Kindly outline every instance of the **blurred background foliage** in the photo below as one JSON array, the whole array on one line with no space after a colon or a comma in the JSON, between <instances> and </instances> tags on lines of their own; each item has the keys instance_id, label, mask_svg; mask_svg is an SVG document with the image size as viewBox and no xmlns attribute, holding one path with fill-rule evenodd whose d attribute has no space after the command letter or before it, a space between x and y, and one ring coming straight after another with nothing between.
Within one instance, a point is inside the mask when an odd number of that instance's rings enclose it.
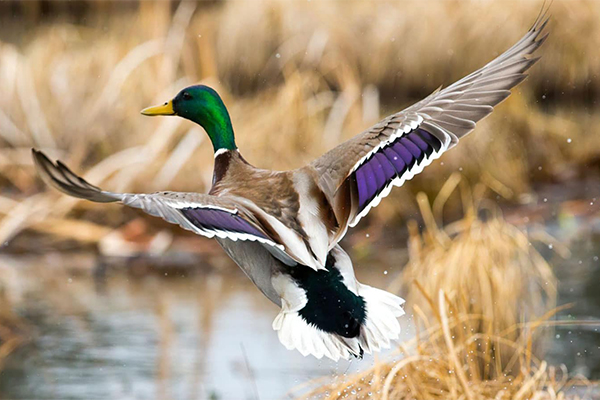
<instances>
[{"instance_id":1,"label":"blurred background foliage","mask_svg":"<svg viewBox=\"0 0 600 400\"><path fill-rule=\"evenodd\" d=\"M378 121L479 68L515 43L535 21L542 1L220 1L0 1L0 370L0 393L16 398L49 397L121 398L134 392L167 399L190 383L189 398L248 393L238 382L248 380L259 395L282 393L311 376L325 377L299 394L329 398L361 398L365 392L392 398L431 398L550 399L586 397L600 368L598 340L599 213L600 171L600 1L553 0L549 36L528 79L454 149L384 200L345 240L361 280L403 295L409 299L406 337L393 358L375 362L363 360L358 374L338 375L340 369L286 351L268 329L274 308L242 277L215 244L131 209L79 201L47 188L36 175L29 152L37 146L106 190L144 192L162 190L207 191L212 178L212 149L202 128L178 118L146 118L138 110L169 99L186 85L201 83L215 87L229 108L240 149L251 164L272 169L295 169ZM273 375L272 359L280 361L280 375ZM232 343L249 344L242 356Z\"/></svg>"},{"instance_id":2,"label":"blurred background foliage","mask_svg":"<svg viewBox=\"0 0 600 400\"><path fill-rule=\"evenodd\" d=\"M240 149L252 164L280 170L299 167L385 116L415 102L442 85L448 85L486 63L516 42L534 21L542 3L505 1L383 2L294 2L262 0L258 1L205 2L7 1L0 3L0 89L0 240L6 241L24 230L95 243L116 227L140 214L117 207L98 206L69 199L45 188L36 177L29 152L33 145L64 161L95 184L112 190L145 192L159 190L206 191L210 185L212 169L211 147L202 129L178 118L149 119L138 114L142 108L169 99L182 87L199 82L216 87L229 108ZM396 222L417 212L416 192L436 193L452 172L461 170L470 182L484 181L511 203L537 203L536 190L541 184L597 179L600 156L600 54L600 1L556 1L552 5L549 39L541 51L542 59L530 72L530 77L469 137L377 208L363 225ZM450 202L449 212L459 207L460 201Z\"/></svg>"}]
</instances>

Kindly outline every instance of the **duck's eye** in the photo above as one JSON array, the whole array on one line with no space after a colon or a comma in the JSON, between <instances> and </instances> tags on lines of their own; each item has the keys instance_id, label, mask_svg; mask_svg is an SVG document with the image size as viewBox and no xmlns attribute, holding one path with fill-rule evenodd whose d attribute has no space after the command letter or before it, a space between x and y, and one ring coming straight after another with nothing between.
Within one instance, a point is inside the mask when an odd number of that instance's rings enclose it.
<instances>
[{"instance_id":1,"label":"duck's eye","mask_svg":"<svg viewBox=\"0 0 600 400\"><path fill-rule=\"evenodd\" d=\"M184 92L182 96L184 100L191 100L192 98L192 97L188 92Z\"/></svg>"}]
</instances>

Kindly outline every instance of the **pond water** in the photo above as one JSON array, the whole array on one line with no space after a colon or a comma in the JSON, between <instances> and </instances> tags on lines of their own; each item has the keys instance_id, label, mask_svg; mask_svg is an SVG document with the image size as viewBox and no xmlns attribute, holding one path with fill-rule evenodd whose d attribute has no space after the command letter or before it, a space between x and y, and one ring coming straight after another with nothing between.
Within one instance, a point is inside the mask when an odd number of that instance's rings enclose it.
<instances>
[{"instance_id":1,"label":"pond water","mask_svg":"<svg viewBox=\"0 0 600 400\"><path fill-rule=\"evenodd\" d=\"M299 352L286 350L279 342L270 324L279 310L262 296L240 271L232 268L224 272L204 272L186 276L180 273L166 272L167 276L150 274L143 277L112 273L100 284L90 275L67 275L42 270L61 259L24 259L3 257L2 263L29 277L27 287L22 288L19 312L32 326L33 341L12 354L0 375L0 394L7 399L81 399L132 398L187 399L210 398L233 399L267 399L284 397L289 390L313 378L340 375L368 367L373 361L372 356L361 360L335 362L303 357Z\"/></svg>"},{"instance_id":2,"label":"pond water","mask_svg":"<svg viewBox=\"0 0 600 400\"><path fill-rule=\"evenodd\" d=\"M61 257L28 258L3 256L0 260L3 272L12 271L11 297L19 299L17 310L29 323L32 340L9 357L0 376L0 397L10 399L205 399L270 399L291 397L289 391L313 378L342 379L344 374L364 369L373 364L374 358L368 355L362 360L335 362L304 357L296 351L287 351L279 342L270 325L278 310L257 291L241 272L232 268L191 273L172 269L139 275L111 270L101 279L88 272L76 273L77 268L65 267ZM560 280L559 304L577 301L573 307L561 313L561 318L598 320L600 269L600 236L593 227L573 241L571 258L552 257L551 261ZM597 324L593 326L557 327L549 345L549 361L557 363L565 363L571 371L600 379L600 332ZM390 270L389 275L380 260L358 270L360 280L381 288L398 271ZM68 264L82 265L81 271L96 271L92 256L69 258ZM402 265L406 255L402 250L396 249L383 254L396 265ZM404 316L403 325L410 326L410 316ZM404 338L411 337L411 328L403 331Z\"/></svg>"}]
</instances>

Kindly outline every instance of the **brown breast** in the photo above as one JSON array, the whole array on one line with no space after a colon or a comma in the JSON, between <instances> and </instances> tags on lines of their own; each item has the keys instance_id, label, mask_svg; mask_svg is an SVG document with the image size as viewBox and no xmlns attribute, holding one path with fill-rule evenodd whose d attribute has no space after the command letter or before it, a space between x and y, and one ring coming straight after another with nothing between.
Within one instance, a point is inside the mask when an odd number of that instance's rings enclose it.
<instances>
[{"instance_id":1,"label":"brown breast","mask_svg":"<svg viewBox=\"0 0 600 400\"><path fill-rule=\"evenodd\" d=\"M213 178L213 185L209 193L216 196L228 194L245 198L251 201L266 212L276 218L289 228L295 230L303 239L307 240L307 235L298 220L298 214L300 206L299 195L294 186L292 179L292 171L275 171L259 169L252 166L242 157L238 151L228 151L219 155L215 159L215 166Z\"/></svg>"}]
</instances>

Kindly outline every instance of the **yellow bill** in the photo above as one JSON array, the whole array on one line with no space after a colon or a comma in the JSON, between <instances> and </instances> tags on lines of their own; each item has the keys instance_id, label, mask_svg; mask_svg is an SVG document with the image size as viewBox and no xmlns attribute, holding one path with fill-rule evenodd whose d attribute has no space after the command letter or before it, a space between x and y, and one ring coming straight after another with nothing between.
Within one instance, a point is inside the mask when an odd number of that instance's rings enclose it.
<instances>
[{"instance_id":1,"label":"yellow bill","mask_svg":"<svg viewBox=\"0 0 600 400\"><path fill-rule=\"evenodd\" d=\"M142 110L141 113L144 115L150 116L163 115L175 115L175 113L173 109L172 101L168 101L162 105L149 107Z\"/></svg>"}]
</instances>

